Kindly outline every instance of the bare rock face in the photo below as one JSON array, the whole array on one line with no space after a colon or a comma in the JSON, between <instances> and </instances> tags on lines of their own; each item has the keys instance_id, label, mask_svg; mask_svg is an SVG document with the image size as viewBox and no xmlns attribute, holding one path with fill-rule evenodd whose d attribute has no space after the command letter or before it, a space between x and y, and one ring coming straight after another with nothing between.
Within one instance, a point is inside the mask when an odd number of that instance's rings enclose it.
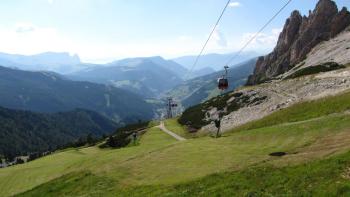
<instances>
[{"instance_id":1,"label":"bare rock face","mask_svg":"<svg viewBox=\"0 0 350 197\"><path fill-rule=\"evenodd\" d=\"M346 28L349 24L350 19L350 15L347 9L348 8L343 7L343 9L334 17L332 21L331 32L331 36L334 37Z\"/></svg>"},{"instance_id":2,"label":"bare rock face","mask_svg":"<svg viewBox=\"0 0 350 197\"><path fill-rule=\"evenodd\" d=\"M346 8L343 8L339 13L336 3L331 0L320 0L317 5L314 11L310 12L308 17L302 16L299 11L294 11L287 20L278 40L277 44L273 52L264 57L260 57L257 62L254 74L249 77L247 85L252 85L264 82L269 80L276 76L286 72L305 59L307 54L319 43L330 39L334 37L350 25L350 14Z\"/></svg>"}]
</instances>

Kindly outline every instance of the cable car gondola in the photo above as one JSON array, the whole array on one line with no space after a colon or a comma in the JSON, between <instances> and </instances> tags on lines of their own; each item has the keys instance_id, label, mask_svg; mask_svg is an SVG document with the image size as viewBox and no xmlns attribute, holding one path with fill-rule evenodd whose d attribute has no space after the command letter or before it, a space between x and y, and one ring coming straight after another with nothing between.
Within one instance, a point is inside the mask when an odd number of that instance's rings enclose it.
<instances>
[{"instance_id":1,"label":"cable car gondola","mask_svg":"<svg viewBox=\"0 0 350 197\"><path fill-rule=\"evenodd\" d=\"M221 90L226 90L228 87L228 80L226 78L222 77L223 78L219 78L218 81L218 88Z\"/></svg>"},{"instance_id":2,"label":"cable car gondola","mask_svg":"<svg viewBox=\"0 0 350 197\"><path fill-rule=\"evenodd\" d=\"M229 85L227 77L227 71L228 73L227 69L230 67L226 66L223 68L225 69L225 73L222 77L218 79L218 89L222 90L223 91L227 89L228 89Z\"/></svg>"}]
</instances>

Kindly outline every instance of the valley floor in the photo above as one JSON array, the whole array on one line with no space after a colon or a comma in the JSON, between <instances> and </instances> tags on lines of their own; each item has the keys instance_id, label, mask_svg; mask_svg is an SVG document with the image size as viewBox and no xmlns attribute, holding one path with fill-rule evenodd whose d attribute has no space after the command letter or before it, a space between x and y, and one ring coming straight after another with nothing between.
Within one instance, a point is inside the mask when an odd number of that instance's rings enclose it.
<instances>
[{"instance_id":1,"label":"valley floor","mask_svg":"<svg viewBox=\"0 0 350 197\"><path fill-rule=\"evenodd\" d=\"M157 127L152 127L141 137L139 145L120 149L110 149L104 150L94 147L67 150L21 165L0 169L0 196L47 196L51 195L58 196L236 196L271 196L285 194L296 196L307 195L331 195L336 196L350 194L350 151L350 124L349 103L343 103L344 110L329 114L319 113L313 116L303 116L299 113L290 113L289 119L295 122L286 122L282 120L265 120L265 124L260 124L226 133L220 138L186 136L182 126L178 125L175 120L165 120L165 127L188 139L184 141L179 141L162 131ZM268 156L274 152L284 152L288 154L281 157ZM313 103L306 103L304 108Z\"/></svg>"}]
</instances>

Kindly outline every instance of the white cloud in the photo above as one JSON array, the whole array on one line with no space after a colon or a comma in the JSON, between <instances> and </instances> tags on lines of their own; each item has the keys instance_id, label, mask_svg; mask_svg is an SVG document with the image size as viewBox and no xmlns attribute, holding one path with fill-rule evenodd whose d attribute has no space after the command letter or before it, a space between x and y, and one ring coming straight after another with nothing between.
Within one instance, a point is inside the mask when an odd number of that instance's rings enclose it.
<instances>
[{"instance_id":1,"label":"white cloud","mask_svg":"<svg viewBox=\"0 0 350 197\"><path fill-rule=\"evenodd\" d=\"M192 37L190 36L182 35L184 36L180 36L176 39L180 42L185 42L192 41Z\"/></svg>"},{"instance_id":2,"label":"white cloud","mask_svg":"<svg viewBox=\"0 0 350 197\"><path fill-rule=\"evenodd\" d=\"M279 28L275 28L270 31L275 35L279 35L283 30L283 27Z\"/></svg>"},{"instance_id":3,"label":"white cloud","mask_svg":"<svg viewBox=\"0 0 350 197\"><path fill-rule=\"evenodd\" d=\"M204 36L200 38L188 36L181 36L176 39L159 40L159 38L151 38L133 42L119 42L111 40L107 43L98 39L87 40L84 38L72 38L60 31L54 27L45 27L37 26L31 23L23 22L10 27L5 27L0 25L0 52L29 55L50 51L55 52L68 52L72 54L78 54L84 62L106 62L118 58L142 56L150 56L159 55L167 57L172 57L197 53L203 43ZM217 40L220 40L218 36Z\"/></svg>"},{"instance_id":4,"label":"white cloud","mask_svg":"<svg viewBox=\"0 0 350 197\"><path fill-rule=\"evenodd\" d=\"M213 36L213 40L215 41L218 46L223 47L227 47L227 41L225 35L218 29L217 28L214 32Z\"/></svg>"},{"instance_id":5,"label":"white cloud","mask_svg":"<svg viewBox=\"0 0 350 197\"><path fill-rule=\"evenodd\" d=\"M83 60L87 61L102 62L106 62L115 59L127 57L148 56L160 55L166 58L171 58L186 55L191 55L198 54L208 36L208 35L197 36L193 37L187 35L183 35L173 39L159 41L158 38L150 39L140 42L134 42L107 44L100 43L83 46L79 46L78 51ZM227 53L239 50L249 40L256 34L254 33L246 33L239 36L227 35L219 28L215 30L215 31L204 52L205 53ZM267 52L273 49L277 42L279 34L282 29L277 28L265 33L260 33L246 49L247 51L252 50L258 52Z\"/></svg>"},{"instance_id":6,"label":"white cloud","mask_svg":"<svg viewBox=\"0 0 350 197\"><path fill-rule=\"evenodd\" d=\"M255 33L246 33L242 36L241 43L242 46L246 43L253 38L254 38L252 42L250 43L248 47L249 49L262 50L270 49L274 48L278 40L279 35L282 30L282 28L274 28L276 29L272 29L270 33L259 33L255 38L253 37L257 34Z\"/></svg>"},{"instance_id":7,"label":"white cloud","mask_svg":"<svg viewBox=\"0 0 350 197\"><path fill-rule=\"evenodd\" d=\"M47 0L49 4L53 4L54 2L54 0Z\"/></svg>"},{"instance_id":8,"label":"white cloud","mask_svg":"<svg viewBox=\"0 0 350 197\"><path fill-rule=\"evenodd\" d=\"M83 37L70 37L54 27L47 27L37 26L31 23L23 22L10 27L5 27L0 25L0 52L30 55L48 51L59 52L68 52L72 54L78 54L84 62L105 62L120 58L142 56L149 56L160 55L168 58L185 55L198 54L204 42L208 35L196 36L185 35L174 38L163 39L155 38L150 38L139 40L133 42L116 40L101 41L98 37L87 40ZM204 53L223 53L237 51L256 33L248 33L241 35L227 35L218 27L215 31ZM248 46L247 50L271 50L275 46L278 36L282 29L273 29L268 33L262 33Z\"/></svg>"},{"instance_id":9,"label":"white cloud","mask_svg":"<svg viewBox=\"0 0 350 197\"><path fill-rule=\"evenodd\" d=\"M212 35L211 39L208 44L207 50L223 49L227 47L228 44L227 41L225 34L218 28L217 27L214 31L213 35Z\"/></svg>"},{"instance_id":10,"label":"white cloud","mask_svg":"<svg viewBox=\"0 0 350 197\"><path fill-rule=\"evenodd\" d=\"M29 23L19 23L15 25L16 31L18 33L26 33L35 31L35 28L33 24Z\"/></svg>"},{"instance_id":11,"label":"white cloud","mask_svg":"<svg viewBox=\"0 0 350 197\"><path fill-rule=\"evenodd\" d=\"M39 53L47 51L64 51L71 48L73 53L75 47L73 42L66 38L61 34L54 28L50 27L38 27L30 23L17 23L14 27L8 28L0 28L0 51L5 52L11 53L28 54L26 55L32 54Z\"/></svg>"},{"instance_id":12,"label":"white cloud","mask_svg":"<svg viewBox=\"0 0 350 197\"><path fill-rule=\"evenodd\" d=\"M84 61L105 62L115 59L127 57L148 56L160 55L166 58L170 58L185 55L191 55L199 53L204 41L209 36L207 35L197 36L195 37L185 35L172 39L159 41L157 38L147 40L140 42L114 43L106 44L97 42L97 43L89 45L83 45L78 47L77 50ZM219 28L215 30L215 31L204 53L227 53L239 50L255 33L248 33L238 36L227 35ZM250 44L246 50L253 50L259 52L266 52L274 48L278 38L279 33L282 29L274 29L267 33L259 34L257 38Z\"/></svg>"},{"instance_id":13,"label":"white cloud","mask_svg":"<svg viewBox=\"0 0 350 197\"><path fill-rule=\"evenodd\" d=\"M241 3L237 1L233 2L231 2L229 3L229 7L240 7L241 5Z\"/></svg>"}]
</instances>

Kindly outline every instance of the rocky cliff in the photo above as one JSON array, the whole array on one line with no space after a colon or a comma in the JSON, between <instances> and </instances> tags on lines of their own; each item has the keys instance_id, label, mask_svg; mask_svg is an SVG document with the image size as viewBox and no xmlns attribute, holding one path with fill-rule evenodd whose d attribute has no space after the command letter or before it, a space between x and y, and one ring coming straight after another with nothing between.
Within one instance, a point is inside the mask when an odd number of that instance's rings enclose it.
<instances>
[{"instance_id":1,"label":"rocky cliff","mask_svg":"<svg viewBox=\"0 0 350 197\"><path fill-rule=\"evenodd\" d=\"M350 25L350 14L346 7L339 11L335 2L330 0L320 0L317 5L314 11L309 11L309 16L302 16L299 11L294 11L287 20L283 29L279 37L278 42L273 52L264 57L260 57L257 62L254 74L249 77L247 85L252 85L264 82L288 71L305 59L307 55L315 46L324 41L326 41L336 36Z\"/></svg>"}]
</instances>

